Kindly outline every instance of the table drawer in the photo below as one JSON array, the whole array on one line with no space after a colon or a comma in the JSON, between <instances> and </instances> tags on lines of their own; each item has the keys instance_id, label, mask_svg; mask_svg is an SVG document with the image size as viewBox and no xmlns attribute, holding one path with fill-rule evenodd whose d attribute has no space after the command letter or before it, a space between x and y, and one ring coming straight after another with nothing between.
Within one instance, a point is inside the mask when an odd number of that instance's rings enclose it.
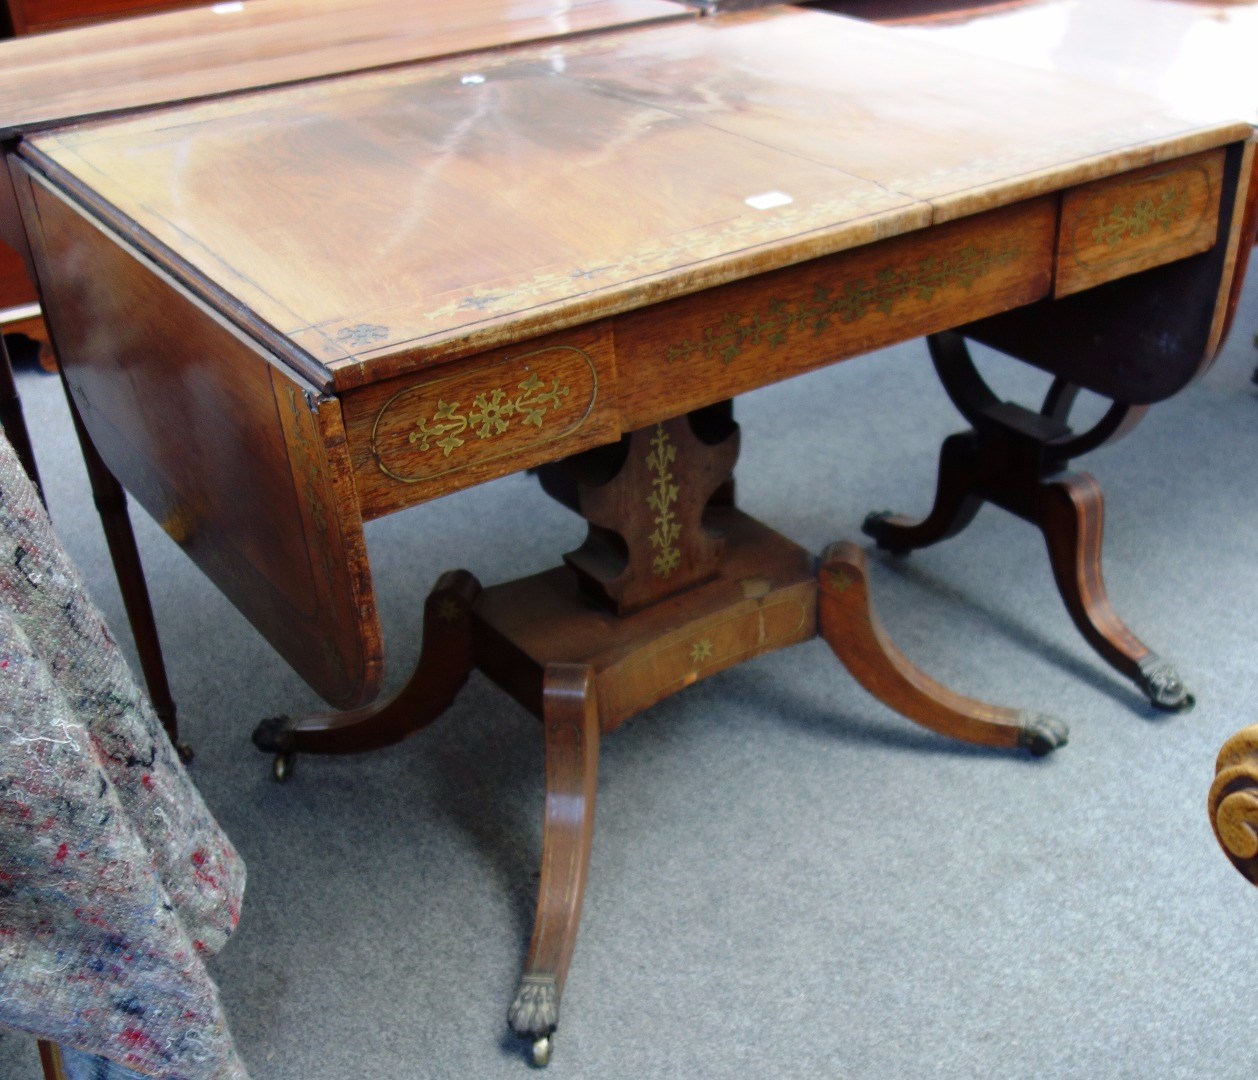
<instances>
[{"instance_id":1,"label":"table drawer","mask_svg":"<svg viewBox=\"0 0 1258 1080\"><path fill-rule=\"evenodd\" d=\"M1215 244L1225 151L1219 149L1091 184L1064 193L1058 242L1054 296L1061 297L1143 270L1206 251Z\"/></svg>"},{"instance_id":2,"label":"table drawer","mask_svg":"<svg viewBox=\"0 0 1258 1080\"><path fill-rule=\"evenodd\" d=\"M621 433L614 398L615 371L610 326L604 321L509 348L483 353L418 374L413 374L345 393L342 406L363 518L371 519L482 482L617 439Z\"/></svg>"}]
</instances>

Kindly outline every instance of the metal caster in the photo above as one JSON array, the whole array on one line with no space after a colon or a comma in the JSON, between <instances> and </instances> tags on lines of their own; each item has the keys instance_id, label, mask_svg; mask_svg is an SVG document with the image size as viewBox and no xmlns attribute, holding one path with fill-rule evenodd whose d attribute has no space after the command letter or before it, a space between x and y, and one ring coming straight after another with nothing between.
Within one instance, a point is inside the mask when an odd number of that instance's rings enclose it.
<instances>
[{"instance_id":1,"label":"metal caster","mask_svg":"<svg viewBox=\"0 0 1258 1080\"><path fill-rule=\"evenodd\" d=\"M1023 725L1019 734L1019 744L1025 748L1035 757L1043 757L1067 743L1068 739L1068 728L1063 722L1053 717L1040 714L1025 713Z\"/></svg>"},{"instance_id":2,"label":"metal caster","mask_svg":"<svg viewBox=\"0 0 1258 1080\"><path fill-rule=\"evenodd\" d=\"M535 1067L547 1067L550 1061L553 1045L552 1036L544 1036L535 1040L532 1045L532 1060Z\"/></svg>"},{"instance_id":3,"label":"metal caster","mask_svg":"<svg viewBox=\"0 0 1258 1080\"><path fill-rule=\"evenodd\" d=\"M174 747L177 755L181 763L186 766L190 765L193 761L195 756L193 749L189 744L181 742L175 742Z\"/></svg>"},{"instance_id":4,"label":"metal caster","mask_svg":"<svg viewBox=\"0 0 1258 1080\"><path fill-rule=\"evenodd\" d=\"M272 771L275 782L284 783L291 777L295 762L295 755L290 752L278 752L273 759Z\"/></svg>"}]
</instances>

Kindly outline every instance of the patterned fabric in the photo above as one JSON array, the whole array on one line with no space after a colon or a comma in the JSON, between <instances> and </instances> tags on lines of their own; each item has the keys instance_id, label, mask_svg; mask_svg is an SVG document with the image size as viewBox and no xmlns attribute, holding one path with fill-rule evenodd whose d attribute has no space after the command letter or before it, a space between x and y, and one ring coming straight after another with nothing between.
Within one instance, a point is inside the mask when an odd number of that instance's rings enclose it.
<instances>
[{"instance_id":1,"label":"patterned fabric","mask_svg":"<svg viewBox=\"0 0 1258 1080\"><path fill-rule=\"evenodd\" d=\"M203 959L223 946L238 922L245 873L243 864L208 812L55 537L42 507L7 441L0 439L0 1023L100 1056L147 1076L193 1080L246 1080Z\"/></svg>"},{"instance_id":2,"label":"patterned fabric","mask_svg":"<svg viewBox=\"0 0 1258 1080\"><path fill-rule=\"evenodd\" d=\"M143 1075L102 1057L61 1046L62 1070L65 1080L145 1080Z\"/></svg>"}]
</instances>

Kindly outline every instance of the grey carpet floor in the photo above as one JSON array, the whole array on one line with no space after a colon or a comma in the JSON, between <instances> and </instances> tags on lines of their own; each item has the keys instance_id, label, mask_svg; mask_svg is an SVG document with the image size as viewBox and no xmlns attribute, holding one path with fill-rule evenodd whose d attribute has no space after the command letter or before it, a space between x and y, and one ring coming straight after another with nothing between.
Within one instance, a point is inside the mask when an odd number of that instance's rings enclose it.
<instances>
[{"instance_id":1,"label":"grey carpet floor","mask_svg":"<svg viewBox=\"0 0 1258 1080\"><path fill-rule=\"evenodd\" d=\"M900 648L934 676L970 695L1061 715L1072 724L1071 744L1046 760L956 745L907 723L864 694L818 641L754 661L661 703L604 741L594 851L583 920L550 1072L554 1077L1099 1078L1252 1077L1258 1057L1252 1000L1258 897L1218 852L1204 811L1216 750L1232 731L1257 718L1258 393L1249 381L1258 296L1252 277L1232 341L1211 374L1085 463L1107 491L1105 574L1116 607L1152 648L1177 661L1200 702L1190 715L1160 716L1087 649L1059 603L1037 533L990 508L960 538L902 560L871 556L876 606ZM290 783L278 786L248 737L257 718L318 708L319 702L141 512L136 517L184 733L198 753L192 775L248 861L250 878L240 933L213 965L237 1040L256 1080L523 1076L529 1066L504 1023L530 930L540 844L542 753L538 723L478 675L437 725L400 746L359 758L301 760ZM832 539L855 538L869 509L927 510L940 438L960 427L917 341L742 398L741 505L817 552ZM368 538L395 685L419 649L421 599L442 570L463 565L489 583L544 568L580 539L581 525L521 475L369 525ZM127 648L126 626L56 381L31 371L20 380L57 526ZM37 1078L32 1039L0 1035L0 1078ZM991 369L1005 394L1033 394L1045 380L1006 362Z\"/></svg>"}]
</instances>

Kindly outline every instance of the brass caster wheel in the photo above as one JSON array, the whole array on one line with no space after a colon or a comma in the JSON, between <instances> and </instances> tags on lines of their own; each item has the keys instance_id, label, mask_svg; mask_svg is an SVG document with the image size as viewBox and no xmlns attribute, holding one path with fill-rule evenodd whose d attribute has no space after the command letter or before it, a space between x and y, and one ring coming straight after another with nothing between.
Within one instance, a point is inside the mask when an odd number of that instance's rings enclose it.
<instances>
[{"instance_id":1,"label":"brass caster wheel","mask_svg":"<svg viewBox=\"0 0 1258 1080\"><path fill-rule=\"evenodd\" d=\"M553 1047L552 1036L543 1036L534 1041L532 1047L532 1059L535 1066L541 1068L549 1064Z\"/></svg>"},{"instance_id":2,"label":"brass caster wheel","mask_svg":"<svg viewBox=\"0 0 1258 1080\"><path fill-rule=\"evenodd\" d=\"M295 755L290 752L279 752L274 756L272 767L273 778L280 783L285 783L291 777L295 762Z\"/></svg>"},{"instance_id":3,"label":"brass caster wheel","mask_svg":"<svg viewBox=\"0 0 1258 1080\"><path fill-rule=\"evenodd\" d=\"M189 744L181 742L176 742L174 746L177 755L181 763L186 766L191 765L195 756L193 749Z\"/></svg>"}]
</instances>

